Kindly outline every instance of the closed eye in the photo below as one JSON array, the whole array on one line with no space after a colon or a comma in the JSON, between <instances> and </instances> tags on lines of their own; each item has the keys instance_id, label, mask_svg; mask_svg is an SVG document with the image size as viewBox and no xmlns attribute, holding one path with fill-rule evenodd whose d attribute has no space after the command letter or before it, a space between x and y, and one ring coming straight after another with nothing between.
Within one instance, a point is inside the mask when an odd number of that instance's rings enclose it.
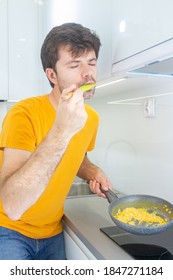
<instances>
[{"instance_id":1,"label":"closed eye","mask_svg":"<svg viewBox=\"0 0 173 280\"><path fill-rule=\"evenodd\" d=\"M73 66L69 67L71 68L77 68L79 66L77 65Z\"/></svg>"},{"instance_id":2,"label":"closed eye","mask_svg":"<svg viewBox=\"0 0 173 280\"><path fill-rule=\"evenodd\" d=\"M97 62L98 61L94 58L92 58L92 59L88 61L88 64L91 66L96 66Z\"/></svg>"},{"instance_id":3,"label":"closed eye","mask_svg":"<svg viewBox=\"0 0 173 280\"><path fill-rule=\"evenodd\" d=\"M79 64L71 66L70 67L71 69L79 67ZM90 63L87 65L92 66L94 66L92 67L96 66L96 65L95 61L94 63Z\"/></svg>"},{"instance_id":4,"label":"closed eye","mask_svg":"<svg viewBox=\"0 0 173 280\"><path fill-rule=\"evenodd\" d=\"M89 63L90 66L96 66L96 63Z\"/></svg>"}]
</instances>

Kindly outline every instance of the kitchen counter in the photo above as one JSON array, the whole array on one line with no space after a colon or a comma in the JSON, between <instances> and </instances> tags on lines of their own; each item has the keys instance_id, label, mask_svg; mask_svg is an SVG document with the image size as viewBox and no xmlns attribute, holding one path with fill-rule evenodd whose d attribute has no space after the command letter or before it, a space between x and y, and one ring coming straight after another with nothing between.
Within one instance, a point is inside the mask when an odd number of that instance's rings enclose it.
<instances>
[{"instance_id":1,"label":"kitchen counter","mask_svg":"<svg viewBox=\"0 0 173 280\"><path fill-rule=\"evenodd\" d=\"M105 199L101 198L96 195L90 195L85 195L71 196L66 199L65 206L65 212L63 220L64 226L65 227L67 226L80 240L97 259L104 260L129 260L134 259L129 255L108 237L102 232L100 230L101 227L115 226L109 215L108 210L109 202Z\"/></svg>"}]
</instances>

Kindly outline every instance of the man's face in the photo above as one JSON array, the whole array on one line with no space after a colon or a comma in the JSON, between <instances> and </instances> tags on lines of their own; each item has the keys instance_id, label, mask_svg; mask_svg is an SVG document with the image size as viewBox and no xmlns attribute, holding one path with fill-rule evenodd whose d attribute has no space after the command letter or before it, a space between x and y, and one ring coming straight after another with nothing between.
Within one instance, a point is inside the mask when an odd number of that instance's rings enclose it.
<instances>
[{"instance_id":1,"label":"man's face","mask_svg":"<svg viewBox=\"0 0 173 280\"><path fill-rule=\"evenodd\" d=\"M69 85L76 84L78 88L82 85L87 84L96 83L96 76L97 68L96 64L97 60L96 59L95 52L93 51L86 52L81 55L78 57L74 57L71 52L69 52L67 48L62 48L59 52L59 59L56 64L57 82L61 93L64 88L71 86ZM95 90L93 89L92 89L84 93L84 100L93 96Z\"/></svg>"}]
</instances>

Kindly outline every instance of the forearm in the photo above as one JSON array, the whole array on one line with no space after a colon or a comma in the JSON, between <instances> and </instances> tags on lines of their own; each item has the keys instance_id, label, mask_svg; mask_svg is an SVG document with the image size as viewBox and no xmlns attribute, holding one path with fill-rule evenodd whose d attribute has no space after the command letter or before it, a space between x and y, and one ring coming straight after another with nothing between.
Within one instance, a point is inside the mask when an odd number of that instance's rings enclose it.
<instances>
[{"instance_id":1,"label":"forearm","mask_svg":"<svg viewBox=\"0 0 173 280\"><path fill-rule=\"evenodd\" d=\"M102 193L101 188L105 190L105 191L109 189L107 188L112 188L112 185L109 179L105 173L97 166L90 162L86 155L80 167L77 175L85 180L87 180L90 188L93 193L97 193L100 196L105 198L105 196L103 192Z\"/></svg>"},{"instance_id":2,"label":"forearm","mask_svg":"<svg viewBox=\"0 0 173 280\"><path fill-rule=\"evenodd\" d=\"M87 156L85 156L83 161L78 171L77 176L78 176L83 179L87 181L91 180L95 178L95 174L101 169L95 165L91 162L90 161Z\"/></svg>"},{"instance_id":3,"label":"forearm","mask_svg":"<svg viewBox=\"0 0 173 280\"><path fill-rule=\"evenodd\" d=\"M30 207L34 204L44 191L50 179L56 168L60 162L71 138L69 137L57 129L58 128L54 125L46 137L37 148L35 151L21 168L3 182L1 189L1 196L3 204L4 209L7 214L10 218L15 220L19 219L24 212Z\"/></svg>"}]
</instances>

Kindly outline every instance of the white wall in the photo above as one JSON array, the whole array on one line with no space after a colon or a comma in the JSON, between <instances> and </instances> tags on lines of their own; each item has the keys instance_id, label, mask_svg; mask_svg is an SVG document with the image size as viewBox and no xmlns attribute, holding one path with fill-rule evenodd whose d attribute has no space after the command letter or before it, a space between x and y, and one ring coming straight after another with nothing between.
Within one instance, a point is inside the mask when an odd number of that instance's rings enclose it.
<instances>
[{"instance_id":1,"label":"white wall","mask_svg":"<svg viewBox=\"0 0 173 280\"><path fill-rule=\"evenodd\" d=\"M8 93L8 42L8 35L6 30L7 30L8 23L7 22L7 1L5 0L1 0L0 3L0 83L1 87L0 94L0 99L7 99Z\"/></svg>"},{"instance_id":2,"label":"white wall","mask_svg":"<svg viewBox=\"0 0 173 280\"><path fill-rule=\"evenodd\" d=\"M0 102L0 131L1 133L1 128L2 122L6 114L7 110L7 103L5 102Z\"/></svg>"},{"instance_id":3,"label":"white wall","mask_svg":"<svg viewBox=\"0 0 173 280\"><path fill-rule=\"evenodd\" d=\"M90 159L103 168L110 178L114 187L127 194L141 193L159 196L173 202L173 129L172 125L173 113L173 95L164 95L156 98L156 114L155 118L147 118L144 114L143 108L145 99L141 98L136 100L114 105L107 105L107 101L134 98L141 96L127 91L123 95L119 94L113 96L109 96L91 100L88 102L100 113L100 126L95 150L88 155ZM147 95L147 90L144 95Z\"/></svg>"}]
</instances>

